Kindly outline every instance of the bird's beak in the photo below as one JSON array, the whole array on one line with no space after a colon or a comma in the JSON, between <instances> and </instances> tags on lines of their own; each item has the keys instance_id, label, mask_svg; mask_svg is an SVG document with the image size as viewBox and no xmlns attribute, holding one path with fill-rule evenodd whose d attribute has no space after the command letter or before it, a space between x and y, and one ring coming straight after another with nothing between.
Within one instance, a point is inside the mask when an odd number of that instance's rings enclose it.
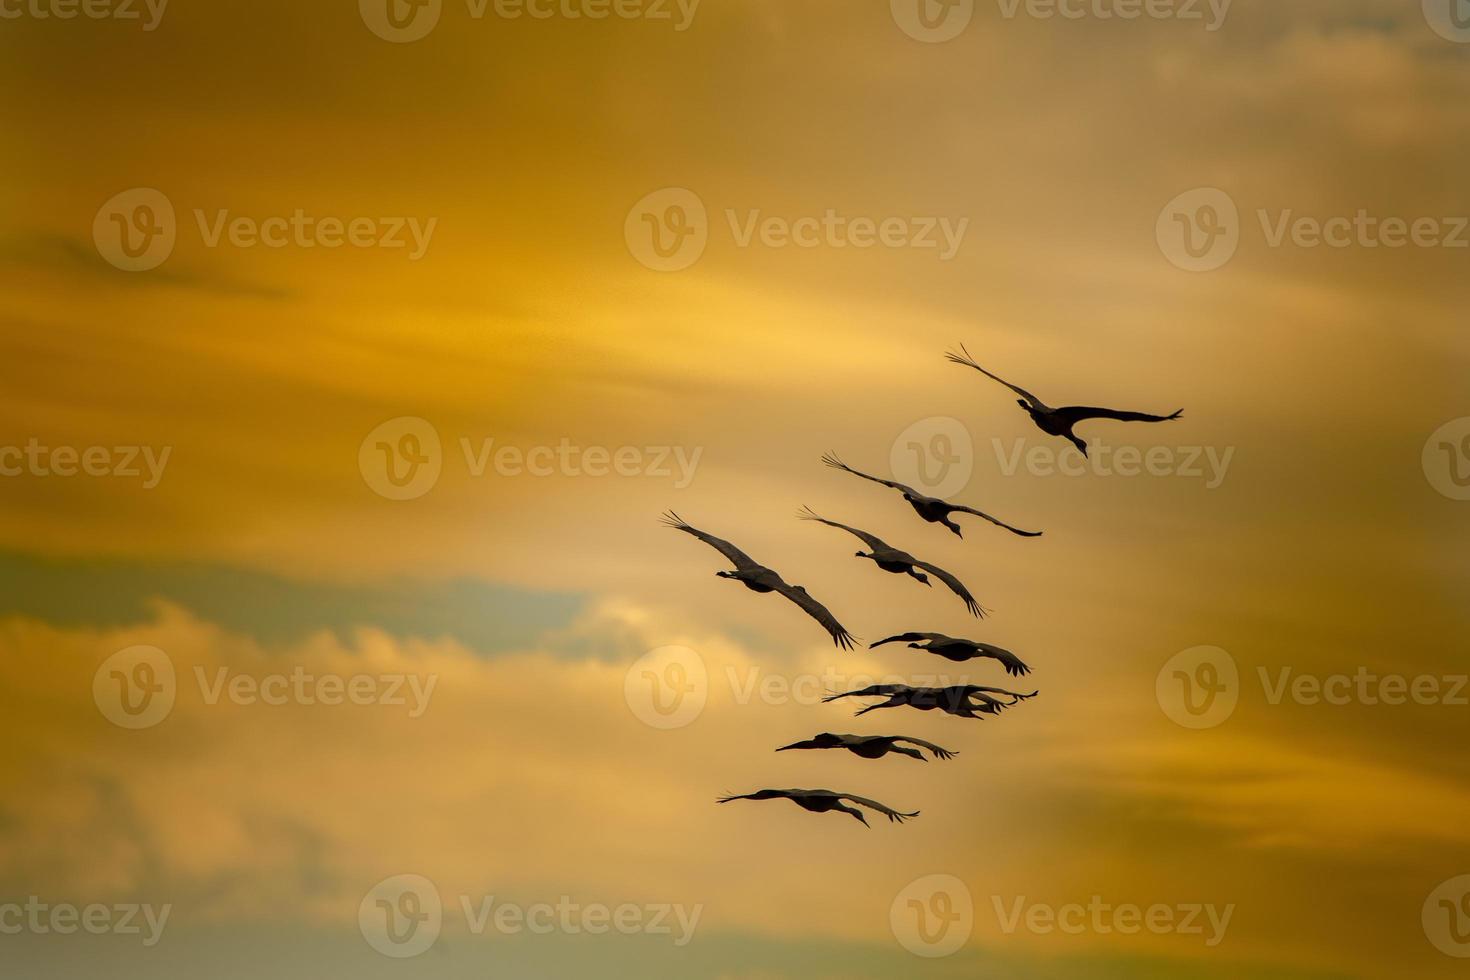
<instances>
[{"instance_id":1,"label":"bird's beak","mask_svg":"<svg viewBox=\"0 0 1470 980\"><path fill-rule=\"evenodd\" d=\"M794 743L789 745L781 747L776 750L774 750L778 752L783 751L801 748L801 743Z\"/></svg>"}]
</instances>

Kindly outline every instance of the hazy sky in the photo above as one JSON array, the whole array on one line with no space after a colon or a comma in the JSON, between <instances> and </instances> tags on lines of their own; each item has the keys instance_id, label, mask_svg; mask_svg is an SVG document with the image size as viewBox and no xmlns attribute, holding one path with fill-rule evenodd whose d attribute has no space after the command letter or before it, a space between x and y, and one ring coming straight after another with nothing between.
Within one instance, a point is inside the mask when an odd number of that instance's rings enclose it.
<instances>
[{"instance_id":1,"label":"hazy sky","mask_svg":"<svg viewBox=\"0 0 1470 980\"><path fill-rule=\"evenodd\" d=\"M0 0L4 310L0 318L0 959L21 976L845 978L970 977L1375 978L1460 976L1470 938L1470 686L1466 686L1470 243L1470 25L1463 0L1064 1L614 0L92 3L68 20L66 0ZM1036 669L1024 680L894 646L843 654L791 604L716 579L717 553L657 523L669 507L804 585L866 642L906 630L939 630L1011 647ZM816 702L829 687L939 675L1042 693L985 722ZM942 357L961 342L982 364L1050 401L1186 414L1166 426L1085 423L1092 463L1034 428L1008 391ZM976 623L950 593L876 571L839 532L793 519L806 504L959 573L994 616ZM1047 533L1028 541L967 518L963 540L919 521L894 493L821 466L826 451ZM427 878L444 906L438 938L412 959L375 952L376 885ZM476 929L493 907L669 908L670 934ZM41 904L169 907L160 934L57 935L5 909ZM849 790L922 815L903 826L715 797L770 786ZM821 731L909 734L961 751L951 762L771 751ZM117 713L139 646L160 650L173 676L157 718ZM294 675L368 683L362 704L324 704L291 686ZM1197 928L1118 929L1127 906L1198 912ZM1076 930L1035 925L1076 905ZM285 704L251 701L268 677Z\"/></svg>"}]
</instances>

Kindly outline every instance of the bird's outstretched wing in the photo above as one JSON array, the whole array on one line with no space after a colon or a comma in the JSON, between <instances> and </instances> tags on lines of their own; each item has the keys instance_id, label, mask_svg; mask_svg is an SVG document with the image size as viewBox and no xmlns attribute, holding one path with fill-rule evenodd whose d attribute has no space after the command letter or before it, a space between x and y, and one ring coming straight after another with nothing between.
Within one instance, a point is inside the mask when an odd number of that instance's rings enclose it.
<instances>
[{"instance_id":1,"label":"bird's outstretched wing","mask_svg":"<svg viewBox=\"0 0 1470 980\"><path fill-rule=\"evenodd\" d=\"M990 657L1000 662L1008 674L1014 676L1023 676L1031 672L1031 668L1012 652L990 644L980 642L976 642L975 646L981 655Z\"/></svg>"},{"instance_id":2,"label":"bird's outstretched wing","mask_svg":"<svg viewBox=\"0 0 1470 980\"><path fill-rule=\"evenodd\" d=\"M961 505L950 505L953 511L968 514L979 517L995 525L1020 536L1029 537L1041 536L1043 532L1033 532L1019 529L979 510Z\"/></svg>"},{"instance_id":3,"label":"bird's outstretched wing","mask_svg":"<svg viewBox=\"0 0 1470 980\"><path fill-rule=\"evenodd\" d=\"M947 639L943 635L935 633L907 632L878 641L869 645L870 649L894 642L915 642L923 640L933 641Z\"/></svg>"},{"instance_id":4,"label":"bird's outstretched wing","mask_svg":"<svg viewBox=\"0 0 1470 980\"><path fill-rule=\"evenodd\" d=\"M733 563L737 570L750 570L762 567L741 550L728 541L719 538L691 526L671 510L662 516L662 522L667 526L689 533L720 552Z\"/></svg>"},{"instance_id":5,"label":"bird's outstretched wing","mask_svg":"<svg viewBox=\"0 0 1470 980\"><path fill-rule=\"evenodd\" d=\"M823 699L823 703L828 703L839 699L851 697L888 697L898 694L907 694L915 690L907 685L893 685L874 685L860 690L831 694Z\"/></svg>"},{"instance_id":6,"label":"bird's outstretched wing","mask_svg":"<svg viewBox=\"0 0 1470 980\"><path fill-rule=\"evenodd\" d=\"M871 548L875 550L892 550L888 544L876 536L856 528L826 519L818 515L807 506L796 514L799 519L819 522L831 527L837 528L847 531L862 540Z\"/></svg>"},{"instance_id":7,"label":"bird's outstretched wing","mask_svg":"<svg viewBox=\"0 0 1470 980\"><path fill-rule=\"evenodd\" d=\"M894 741L899 741L908 742L928 750L937 758L943 760L949 760L959 753L953 751L947 750L935 744L921 739L906 736L904 737L897 737Z\"/></svg>"},{"instance_id":8,"label":"bird's outstretched wing","mask_svg":"<svg viewBox=\"0 0 1470 980\"><path fill-rule=\"evenodd\" d=\"M1176 420L1182 417L1183 409L1179 410L1167 416L1094 407L1080 406L1067 406L1056 410L1056 415L1070 425L1090 419L1105 419L1126 422L1144 422L1155 423Z\"/></svg>"},{"instance_id":9,"label":"bird's outstretched wing","mask_svg":"<svg viewBox=\"0 0 1470 980\"><path fill-rule=\"evenodd\" d=\"M986 376L1010 389L1030 403L1035 408L1046 408L1045 404L1030 392L1001 378L982 367L970 356L964 345L960 345L960 353L948 352L945 357L953 363L971 367L979 371Z\"/></svg>"},{"instance_id":10,"label":"bird's outstretched wing","mask_svg":"<svg viewBox=\"0 0 1470 980\"><path fill-rule=\"evenodd\" d=\"M845 464L842 460L833 453L827 453L822 458L822 462L829 466L846 472L859 477L914 496L923 496L912 488L896 481L882 479L854 469Z\"/></svg>"},{"instance_id":11,"label":"bird's outstretched wing","mask_svg":"<svg viewBox=\"0 0 1470 980\"><path fill-rule=\"evenodd\" d=\"M1039 691L1033 691L1029 695L998 688L968 685L961 688L967 696L978 697L987 700L993 700L985 696L991 694L998 694L1013 698L1012 704L1038 697Z\"/></svg>"},{"instance_id":12,"label":"bird's outstretched wing","mask_svg":"<svg viewBox=\"0 0 1470 980\"><path fill-rule=\"evenodd\" d=\"M901 823L906 819L919 816L919 811L908 813L897 811L878 802L870 799L850 794L835 794L840 798L848 801L874 810L887 816L891 821Z\"/></svg>"},{"instance_id":13,"label":"bird's outstretched wing","mask_svg":"<svg viewBox=\"0 0 1470 980\"><path fill-rule=\"evenodd\" d=\"M964 601L967 608L977 618L985 618L986 611L976 600L966 587L951 573L930 563L922 561L914 561L915 565L933 574L946 584L952 591Z\"/></svg>"},{"instance_id":14,"label":"bird's outstretched wing","mask_svg":"<svg viewBox=\"0 0 1470 980\"><path fill-rule=\"evenodd\" d=\"M738 800L765 800L790 797L790 791L770 789L765 789L756 792L740 795L730 795L717 799L717 803L725 803Z\"/></svg>"},{"instance_id":15,"label":"bird's outstretched wing","mask_svg":"<svg viewBox=\"0 0 1470 980\"><path fill-rule=\"evenodd\" d=\"M856 642L851 635L836 619L827 608L810 595L803 587L790 585L783 582L774 590L798 606L827 630L836 645L844 649L853 650Z\"/></svg>"}]
</instances>

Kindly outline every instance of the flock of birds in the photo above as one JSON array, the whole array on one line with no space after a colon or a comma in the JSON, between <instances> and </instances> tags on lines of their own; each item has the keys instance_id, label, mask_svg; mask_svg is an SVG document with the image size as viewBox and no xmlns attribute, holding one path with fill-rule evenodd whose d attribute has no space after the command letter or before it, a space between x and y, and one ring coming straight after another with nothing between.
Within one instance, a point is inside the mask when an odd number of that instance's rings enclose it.
<instances>
[{"instance_id":1,"label":"flock of birds","mask_svg":"<svg viewBox=\"0 0 1470 980\"><path fill-rule=\"evenodd\" d=\"M1001 688L971 685L931 688L884 684L829 695L823 703L849 698L881 699L856 712L857 717L880 708L908 706L922 711L938 710L961 718L983 718L1035 697L1039 692L1021 693ZM788 584L776 571L759 563L735 545L687 523L671 511L662 517L666 525L694 536L718 551L735 567L715 573L718 577L735 580L756 593L777 593L790 600L825 629L839 649L854 650L855 640L830 611L801 586ZM1052 408L1032 394L984 369L963 346L945 356L950 362L975 369L1019 395L1018 403L1043 433L1067 439L1086 456L1087 444L1073 432L1077 423L1097 419L1140 422L1164 422L1181 418L1182 410L1166 416L1082 406ZM888 573L906 575L932 588L931 575L953 592L973 616L984 619L987 611L955 574L894 547L867 531L824 518L806 507L796 516L852 534L868 548L855 553ZM782 747L775 751L844 749L863 759L878 759L893 753L925 761L924 750L938 760L952 759L956 753L922 739L897 735L823 734ZM898 642L958 663L992 658L1012 677L1026 676L1032 669L1011 651L985 643L932 632L905 632L870 644L870 649ZM830 467L898 491L923 521L942 525L962 538L962 529L952 518L958 513L978 517L1017 536L1032 538L1043 532L1023 530L976 509L925 495L912 487L855 470L831 453L821 458ZM919 812L902 812L865 797L823 789L763 789L752 793L723 797L717 801L787 799L811 813L843 812L868 825L861 806L901 823Z\"/></svg>"}]
</instances>

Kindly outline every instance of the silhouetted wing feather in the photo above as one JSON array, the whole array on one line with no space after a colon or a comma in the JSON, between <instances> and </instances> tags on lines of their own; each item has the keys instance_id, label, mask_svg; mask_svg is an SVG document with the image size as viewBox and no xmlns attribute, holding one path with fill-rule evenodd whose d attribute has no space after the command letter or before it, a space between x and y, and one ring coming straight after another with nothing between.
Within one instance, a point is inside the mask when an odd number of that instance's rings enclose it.
<instances>
[{"instance_id":1,"label":"silhouetted wing feather","mask_svg":"<svg viewBox=\"0 0 1470 980\"><path fill-rule=\"evenodd\" d=\"M1079 406L1068 406L1056 410L1056 416L1071 425L1090 419L1106 419L1127 422L1146 422L1155 423L1176 420L1182 416L1182 409L1170 415L1165 416L1095 407Z\"/></svg>"},{"instance_id":2,"label":"silhouetted wing feather","mask_svg":"<svg viewBox=\"0 0 1470 980\"><path fill-rule=\"evenodd\" d=\"M1041 536L1042 532L1033 532L1019 529L979 510L961 505L951 505L953 511L964 513L979 517L997 526L1005 529L1017 535L1029 537Z\"/></svg>"},{"instance_id":3,"label":"silhouetted wing feather","mask_svg":"<svg viewBox=\"0 0 1470 980\"><path fill-rule=\"evenodd\" d=\"M975 642L975 646L980 652L999 661L1004 667L1007 673L1013 676L1023 676L1030 673L1031 669L1012 652L987 643Z\"/></svg>"},{"instance_id":4,"label":"silhouetted wing feather","mask_svg":"<svg viewBox=\"0 0 1470 980\"><path fill-rule=\"evenodd\" d=\"M935 744L921 739L910 737L899 737L894 740L907 742L917 745L928 750L937 758L944 760L952 759L957 753L943 748Z\"/></svg>"},{"instance_id":5,"label":"silhouetted wing feather","mask_svg":"<svg viewBox=\"0 0 1470 980\"><path fill-rule=\"evenodd\" d=\"M894 642L917 642L921 640L937 641L947 639L943 635L935 633L908 632L881 640L869 645L870 649Z\"/></svg>"},{"instance_id":6,"label":"silhouetted wing feather","mask_svg":"<svg viewBox=\"0 0 1470 980\"><path fill-rule=\"evenodd\" d=\"M964 601L967 608L972 614L979 618L984 618L985 612L966 587L954 575L943 569L928 562L916 561L915 565L933 574L946 584L952 591Z\"/></svg>"},{"instance_id":7,"label":"silhouetted wing feather","mask_svg":"<svg viewBox=\"0 0 1470 980\"><path fill-rule=\"evenodd\" d=\"M1022 388L1003 379L980 366L968 353L967 349L961 344L959 354L952 352L946 354L947 359L954 363L973 368L995 381L1003 385L1022 397L1037 408L1046 408L1045 404L1031 393Z\"/></svg>"},{"instance_id":8,"label":"silhouetted wing feather","mask_svg":"<svg viewBox=\"0 0 1470 980\"><path fill-rule=\"evenodd\" d=\"M901 823L906 819L918 816L920 811L908 813L897 811L885 805L870 799L850 794L837 794L840 798L859 805L870 808L887 816L891 821Z\"/></svg>"},{"instance_id":9,"label":"silhouetted wing feather","mask_svg":"<svg viewBox=\"0 0 1470 980\"><path fill-rule=\"evenodd\" d=\"M852 650L856 644L851 635L836 619L827 608L807 593L802 587L783 584L775 590L797 605L826 629L832 637L835 644L842 648Z\"/></svg>"},{"instance_id":10,"label":"silhouetted wing feather","mask_svg":"<svg viewBox=\"0 0 1470 980\"><path fill-rule=\"evenodd\" d=\"M867 480L916 496L923 496L912 488L896 481L882 479L854 469L845 464L834 454L829 453L822 457L822 461L827 465Z\"/></svg>"},{"instance_id":11,"label":"silhouetted wing feather","mask_svg":"<svg viewBox=\"0 0 1470 980\"><path fill-rule=\"evenodd\" d=\"M847 531L865 542L872 550L894 550L881 539L865 531L843 524L825 519L818 515L809 508L805 508L796 515L801 519L815 521L829 526Z\"/></svg>"},{"instance_id":12,"label":"silhouetted wing feather","mask_svg":"<svg viewBox=\"0 0 1470 980\"><path fill-rule=\"evenodd\" d=\"M843 698L852 697L889 697L899 693L905 695L913 693L914 689L905 685L874 685L860 690L833 694L823 698L823 704Z\"/></svg>"},{"instance_id":13,"label":"silhouetted wing feather","mask_svg":"<svg viewBox=\"0 0 1470 980\"><path fill-rule=\"evenodd\" d=\"M763 567L731 543L691 526L672 511L662 516L666 525L690 534L719 551L732 562L737 570L746 571Z\"/></svg>"}]
</instances>

